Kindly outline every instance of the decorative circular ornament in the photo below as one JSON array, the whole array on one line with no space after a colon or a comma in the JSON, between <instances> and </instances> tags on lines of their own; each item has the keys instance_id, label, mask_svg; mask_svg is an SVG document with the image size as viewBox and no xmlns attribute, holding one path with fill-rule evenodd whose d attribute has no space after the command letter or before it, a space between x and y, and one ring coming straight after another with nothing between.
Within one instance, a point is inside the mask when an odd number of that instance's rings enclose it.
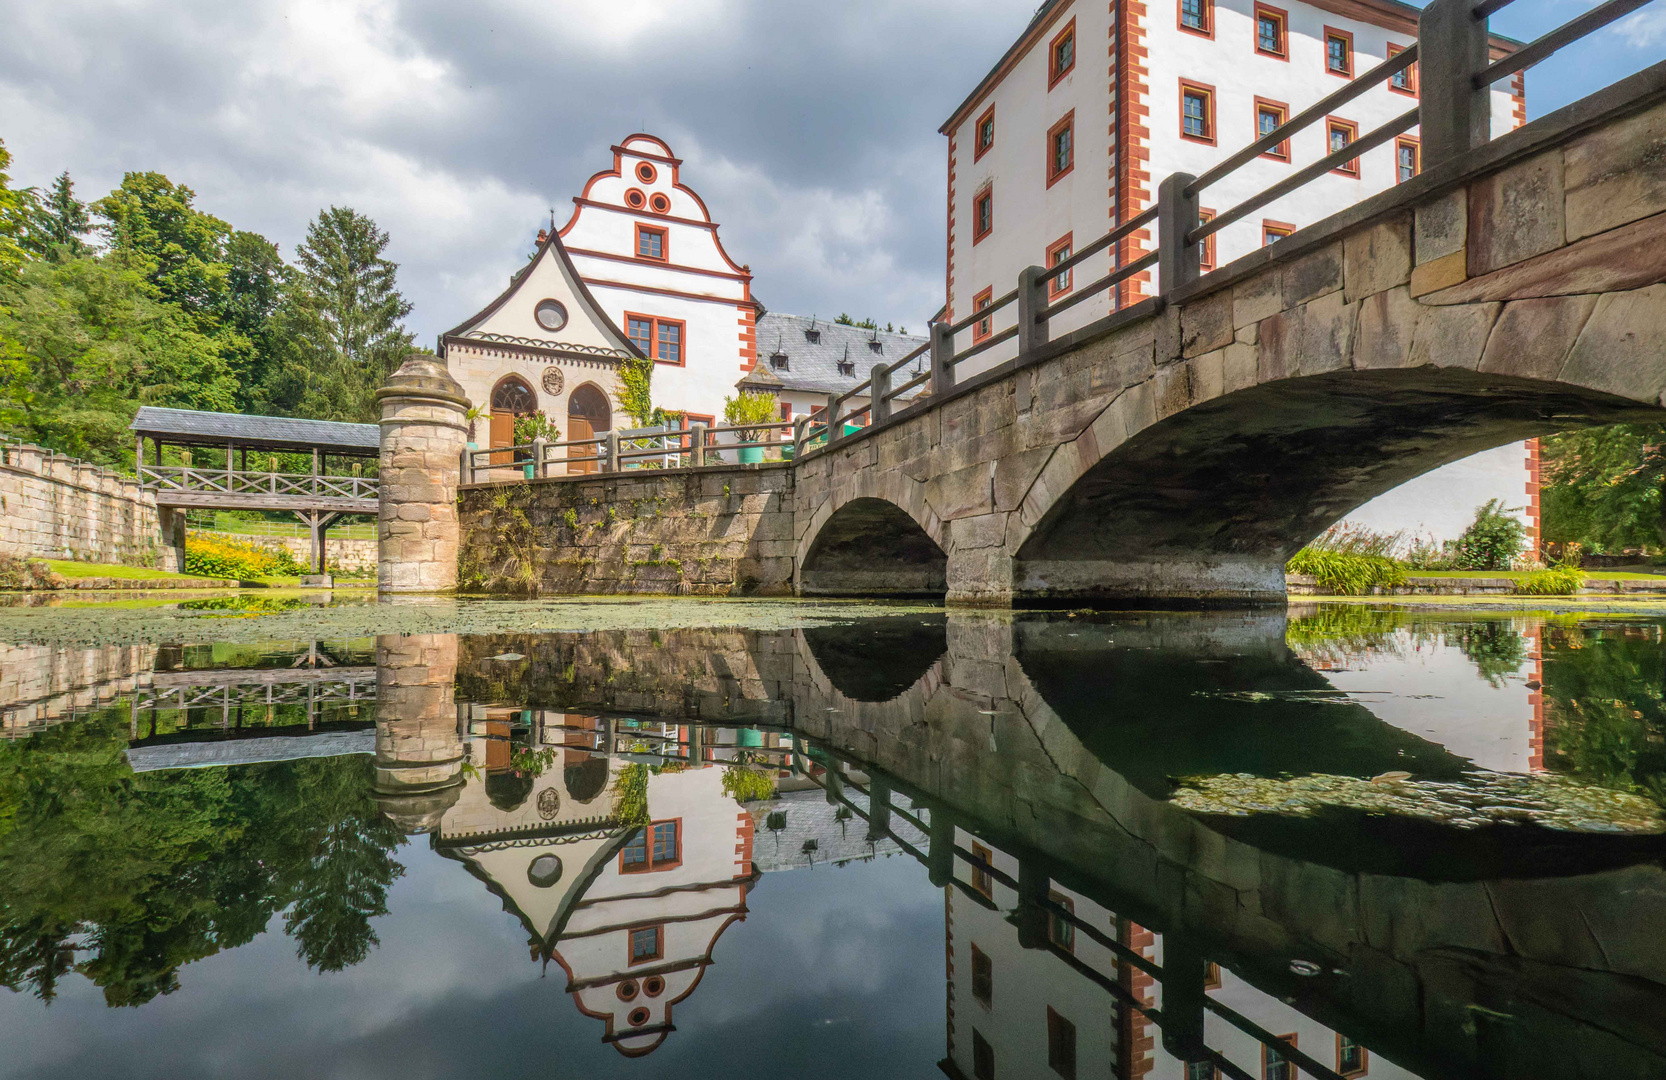
<instances>
[{"instance_id":1,"label":"decorative circular ornament","mask_svg":"<svg viewBox=\"0 0 1666 1080\"><path fill-rule=\"evenodd\" d=\"M543 329L552 332L557 332L564 328L568 321L568 315L564 305L553 299L540 300L535 309L535 319Z\"/></svg>"},{"instance_id":2,"label":"decorative circular ornament","mask_svg":"<svg viewBox=\"0 0 1666 1080\"><path fill-rule=\"evenodd\" d=\"M629 207L638 209L642 208L646 202L646 196L640 189L632 188L625 193L625 201Z\"/></svg>"},{"instance_id":3,"label":"decorative circular ornament","mask_svg":"<svg viewBox=\"0 0 1666 1080\"><path fill-rule=\"evenodd\" d=\"M541 386L548 394L557 395L561 393L564 387L564 375L560 368L550 367L544 371L541 380Z\"/></svg>"},{"instance_id":4,"label":"decorative circular ornament","mask_svg":"<svg viewBox=\"0 0 1666 1080\"><path fill-rule=\"evenodd\" d=\"M616 990L616 994L622 1000L627 1002L633 1000L638 995L638 984L633 980L627 979L619 984Z\"/></svg>"},{"instance_id":5,"label":"decorative circular ornament","mask_svg":"<svg viewBox=\"0 0 1666 1080\"><path fill-rule=\"evenodd\" d=\"M558 790L552 786L543 789L539 794L537 800L537 808L542 818L546 820L552 819L558 814L560 807L560 796Z\"/></svg>"},{"instance_id":6,"label":"decorative circular ornament","mask_svg":"<svg viewBox=\"0 0 1666 1080\"><path fill-rule=\"evenodd\" d=\"M558 856L545 853L534 858L528 868L528 879L537 888L550 888L561 879L563 869L562 862Z\"/></svg>"},{"instance_id":7,"label":"decorative circular ornament","mask_svg":"<svg viewBox=\"0 0 1666 1080\"><path fill-rule=\"evenodd\" d=\"M668 212L670 208L670 202L667 196L661 193L657 193L652 196L650 203L651 208L655 213L664 214Z\"/></svg>"},{"instance_id":8,"label":"decorative circular ornament","mask_svg":"<svg viewBox=\"0 0 1666 1080\"><path fill-rule=\"evenodd\" d=\"M636 167L636 175L643 183L653 183L657 176L657 171L653 165L647 162L641 162Z\"/></svg>"},{"instance_id":9,"label":"decorative circular ornament","mask_svg":"<svg viewBox=\"0 0 1666 1080\"><path fill-rule=\"evenodd\" d=\"M628 1021L631 1027L641 1027L647 1024L651 1015L648 1009L644 1008L639 1008L632 1011L628 1017Z\"/></svg>"}]
</instances>

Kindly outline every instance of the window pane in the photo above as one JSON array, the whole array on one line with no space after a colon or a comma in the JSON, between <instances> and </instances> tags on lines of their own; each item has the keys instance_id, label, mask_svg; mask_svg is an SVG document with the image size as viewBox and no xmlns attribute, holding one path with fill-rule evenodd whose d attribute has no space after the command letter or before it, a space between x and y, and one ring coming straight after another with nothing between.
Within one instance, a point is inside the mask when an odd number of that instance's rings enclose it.
<instances>
[{"instance_id":1,"label":"window pane","mask_svg":"<svg viewBox=\"0 0 1666 1080\"><path fill-rule=\"evenodd\" d=\"M663 250L663 234L649 230L644 230L639 233L638 240L638 253L643 256L654 258L661 258Z\"/></svg>"},{"instance_id":2,"label":"window pane","mask_svg":"<svg viewBox=\"0 0 1666 1080\"><path fill-rule=\"evenodd\" d=\"M678 860L678 826L676 822L667 822L653 825L654 837L653 859L655 863L674 861Z\"/></svg>"},{"instance_id":3,"label":"window pane","mask_svg":"<svg viewBox=\"0 0 1666 1080\"><path fill-rule=\"evenodd\" d=\"M1281 124L1281 118L1276 111L1264 109L1258 113L1258 135L1264 136L1274 131Z\"/></svg>"},{"instance_id":4,"label":"window pane","mask_svg":"<svg viewBox=\"0 0 1666 1080\"><path fill-rule=\"evenodd\" d=\"M972 1039L973 1047L973 1068L974 1080L994 1080L995 1076L993 1049L980 1033L974 1030Z\"/></svg>"},{"instance_id":5,"label":"window pane","mask_svg":"<svg viewBox=\"0 0 1666 1080\"><path fill-rule=\"evenodd\" d=\"M659 351L656 358L664 361L676 363L681 362L680 347L680 336L681 326L677 324L661 322L659 326Z\"/></svg>"},{"instance_id":6,"label":"window pane","mask_svg":"<svg viewBox=\"0 0 1666 1080\"><path fill-rule=\"evenodd\" d=\"M645 834L639 830L626 845L623 851L623 866L628 867L647 864L647 843Z\"/></svg>"},{"instance_id":7,"label":"window pane","mask_svg":"<svg viewBox=\"0 0 1666 1080\"><path fill-rule=\"evenodd\" d=\"M1070 67L1073 61L1074 43L1072 34L1061 40L1056 47L1054 72L1061 72Z\"/></svg>"},{"instance_id":8,"label":"window pane","mask_svg":"<svg viewBox=\"0 0 1666 1080\"><path fill-rule=\"evenodd\" d=\"M1261 14L1258 18L1258 44L1260 49L1267 52L1282 54L1281 25L1276 17Z\"/></svg>"},{"instance_id":9,"label":"window pane","mask_svg":"<svg viewBox=\"0 0 1666 1080\"><path fill-rule=\"evenodd\" d=\"M1181 15L1183 25L1195 29L1204 29L1203 14L1203 0L1182 0Z\"/></svg>"},{"instance_id":10,"label":"window pane","mask_svg":"<svg viewBox=\"0 0 1666 1080\"><path fill-rule=\"evenodd\" d=\"M631 318L628 321L628 335L634 344L646 355L652 356L652 321L643 319Z\"/></svg>"},{"instance_id":11,"label":"window pane","mask_svg":"<svg viewBox=\"0 0 1666 1080\"><path fill-rule=\"evenodd\" d=\"M1184 130L1186 134L1198 137L1207 137L1207 105L1204 95L1188 92L1183 97L1184 117Z\"/></svg>"},{"instance_id":12,"label":"window pane","mask_svg":"<svg viewBox=\"0 0 1666 1080\"><path fill-rule=\"evenodd\" d=\"M1347 67L1347 46L1345 40L1330 36L1327 40L1327 60L1330 70L1345 72Z\"/></svg>"},{"instance_id":13,"label":"window pane","mask_svg":"<svg viewBox=\"0 0 1666 1080\"><path fill-rule=\"evenodd\" d=\"M991 118L982 124L979 131L979 142L980 146L986 149L993 144L993 119Z\"/></svg>"},{"instance_id":14,"label":"window pane","mask_svg":"<svg viewBox=\"0 0 1666 1080\"><path fill-rule=\"evenodd\" d=\"M972 991L974 998L986 1004L992 1004L992 963L989 958L974 946L972 953Z\"/></svg>"},{"instance_id":15,"label":"window pane","mask_svg":"<svg viewBox=\"0 0 1666 1080\"><path fill-rule=\"evenodd\" d=\"M1061 173L1071 166L1072 142L1071 129L1067 127L1054 135L1054 153L1053 170L1055 174Z\"/></svg>"},{"instance_id":16,"label":"window pane","mask_svg":"<svg viewBox=\"0 0 1666 1080\"><path fill-rule=\"evenodd\" d=\"M1056 1074L1069 1080L1076 1080L1076 1030L1074 1024L1049 1007L1047 1012L1048 1026L1048 1052L1049 1066Z\"/></svg>"},{"instance_id":17,"label":"window pane","mask_svg":"<svg viewBox=\"0 0 1666 1080\"><path fill-rule=\"evenodd\" d=\"M1067 259L1071 256L1072 249L1070 244L1064 244L1050 253L1049 265L1055 266ZM1070 270L1066 271L1055 276L1053 280L1053 291L1058 292L1064 291L1070 288Z\"/></svg>"},{"instance_id":18,"label":"window pane","mask_svg":"<svg viewBox=\"0 0 1666 1080\"><path fill-rule=\"evenodd\" d=\"M659 955L658 937L659 933L658 927L631 930L631 955L633 960L651 959Z\"/></svg>"}]
</instances>

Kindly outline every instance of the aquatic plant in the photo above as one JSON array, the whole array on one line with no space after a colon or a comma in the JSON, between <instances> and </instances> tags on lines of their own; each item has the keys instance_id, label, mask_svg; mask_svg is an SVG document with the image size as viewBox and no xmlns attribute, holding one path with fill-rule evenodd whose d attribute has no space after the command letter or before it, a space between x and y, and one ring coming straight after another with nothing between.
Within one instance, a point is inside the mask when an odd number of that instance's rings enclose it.
<instances>
[{"instance_id":1,"label":"aquatic plant","mask_svg":"<svg viewBox=\"0 0 1666 1080\"><path fill-rule=\"evenodd\" d=\"M1382 555L1330 550L1310 545L1297 552L1286 565L1287 572L1294 574L1312 576L1322 591L1336 595L1363 595L1377 588L1388 588L1402 584L1405 579L1405 569L1392 559Z\"/></svg>"},{"instance_id":2,"label":"aquatic plant","mask_svg":"<svg viewBox=\"0 0 1666 1080\"><path fill-rule=\"evenodd\" d=\"M1549 569L1535 571L1523 574L1514 584L1512 592L1523 595L1575 595L1583 585L1587 575L1575 566L1562 566Z\"/></svg>"}]
</instances>

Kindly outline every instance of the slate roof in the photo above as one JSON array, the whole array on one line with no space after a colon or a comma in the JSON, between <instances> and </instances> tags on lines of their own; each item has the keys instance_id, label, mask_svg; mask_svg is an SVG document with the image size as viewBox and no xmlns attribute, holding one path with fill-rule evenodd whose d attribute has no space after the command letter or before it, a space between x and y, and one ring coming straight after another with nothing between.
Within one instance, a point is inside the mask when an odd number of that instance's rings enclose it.
<instances>
[{"instance_id":1,"label":"slate roof","mask_svg":"<svg viewBox=\"0 0 1666 1080\"><path fill-rule=\"evenodd\" d=\"M235 444L252 448L305 451L315 448L327 453L367 455L379 452L379 425L248 415L144 406L140 408L129 430L145 436L161 436L165 442L178 444L211 445Z\"/></svg>"},{"instance_id":2,"label":"slate roof","mask_svg":"<svg viewBox=\"0 0 1666 1080\"><path fill-rule=\"evenodd\" d=\"M841 393L867 381L875 363L892 363L928 342L926 337L839 325L824 317L810 317L769 312L756 321L757 371L760 376L766 371L773 379L759 379L760 383L778 382L782 390ZM913 364L892 376L897 383L913 377ZM775 353L785 353L786 367L775 366L771 359ZM847 357L852 365L852 374L842 374L838 364ZM813 328L820 341L812 343L805 333ZM878 351L871 346L872 341L878 341Z\"/></svg>"}]
</instances>

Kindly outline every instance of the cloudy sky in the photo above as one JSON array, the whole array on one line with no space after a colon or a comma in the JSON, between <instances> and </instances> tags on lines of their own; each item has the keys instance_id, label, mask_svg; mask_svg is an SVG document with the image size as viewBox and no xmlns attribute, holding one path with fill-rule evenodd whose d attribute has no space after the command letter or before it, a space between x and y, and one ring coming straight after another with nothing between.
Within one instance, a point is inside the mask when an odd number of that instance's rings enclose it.
<instances>
[{"instance_id":1,"label":"cloudy sky","mask_svg":"<svg viewBox=\"0 0 1666 1080\"><path fill-rule=\"evenodd\" d=\"M403 287L416 305L410 323L423 341L469 314L502 289L552 208L563 222L587 176L612 164L608 146L637 129L659 134L686 160L684 179L707 199L731 255L754 268L756 294L775 310L827 314L844 311L910 325L921 323L942 303L945 142L936 129L1027 23L1034 0L475 0L0 0L0 136L14 153L16 181L41 184L66 167L89 199L111 189L126 170L158 170L198 191L200 207L291 249L324 205L351 205L388 228ZM1666 3L1655 2L1579 49L1529 74L1530 114L1538 115L1666 55ZM1583 0L1521 0L1493 20L1497 31L1529 39L1589 7Z\"/></svg>"}]
</instances>

